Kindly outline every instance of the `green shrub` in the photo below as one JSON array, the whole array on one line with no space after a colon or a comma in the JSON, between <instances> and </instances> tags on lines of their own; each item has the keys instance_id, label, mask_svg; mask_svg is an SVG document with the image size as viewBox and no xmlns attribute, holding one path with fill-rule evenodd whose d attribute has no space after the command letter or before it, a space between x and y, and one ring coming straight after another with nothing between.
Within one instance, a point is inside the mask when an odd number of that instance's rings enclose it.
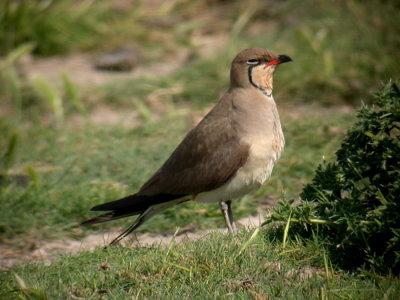
<instances>
[{"instance_id":1,"label":"green shrub","mask_svg":"<svg viewBox=\"0 0 400 300\"><path fill-rule=\"evenodd\" d=\"M300 204L295 205L293 201L279 204L268 223L274 220L291 220L291 231L307 237L316 237L326 245L332 261L346 268L352 269L362 266L368 267L379 273L400 273L400 91L396 83L388 83L375 97L377 101L376 106L362 106L358 112L358 120L349 131L336 154L336 161L332 163L323 163L318 166L311 184L305 185L300 196Z\"/></svg>"}]
</instances>

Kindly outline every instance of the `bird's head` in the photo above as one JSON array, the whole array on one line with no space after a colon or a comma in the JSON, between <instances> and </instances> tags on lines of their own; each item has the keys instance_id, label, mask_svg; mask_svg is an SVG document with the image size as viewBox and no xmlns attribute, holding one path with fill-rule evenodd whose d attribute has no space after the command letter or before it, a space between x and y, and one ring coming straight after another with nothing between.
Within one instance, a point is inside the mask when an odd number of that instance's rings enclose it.
<instances>
[{"instance_id":1,"label":"bird's head","mask_svg":"<svg viewBox=\"0 0 400 300\"><path fill-rule=\"evenodd\" d=\"M231 87L253 87L259 89L266 95L270 96L272 92L273 75L278 65L292 60L288 55L279 55L269 50L260 48L249 48L239 53L232 62L230 78L231 80Z\"/></svg>"}]
</instances>

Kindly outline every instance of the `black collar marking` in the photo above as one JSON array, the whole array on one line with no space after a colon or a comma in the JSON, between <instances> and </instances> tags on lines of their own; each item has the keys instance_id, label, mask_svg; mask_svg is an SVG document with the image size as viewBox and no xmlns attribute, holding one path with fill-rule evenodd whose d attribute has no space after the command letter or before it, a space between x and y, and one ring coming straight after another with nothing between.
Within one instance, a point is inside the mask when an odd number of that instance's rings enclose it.
<instances>
[{"instance_id":1,"label":"black collar marking","mask_svg":"<svg viewBox=\"0 0 400 300\"><path fill-rule=\"evenodd\" d=\"M249 67L248 70L248 79L251 85L260 90L265 96L270 97L272 96L272 92L271 90L271 94L267 94L262 88L254 83L252 79L252 69L255 67L260 65L259 63L258 65L254 65Z\"/></svg>"}]
</instances>

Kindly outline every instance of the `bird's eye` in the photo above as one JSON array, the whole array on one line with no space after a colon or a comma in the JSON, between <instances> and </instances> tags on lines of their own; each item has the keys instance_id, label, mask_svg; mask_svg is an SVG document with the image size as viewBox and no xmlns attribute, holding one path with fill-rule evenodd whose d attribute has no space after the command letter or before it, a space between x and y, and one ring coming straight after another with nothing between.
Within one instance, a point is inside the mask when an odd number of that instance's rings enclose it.
<instances>
[{"instance_id":1,"label":"bird's eye","mask_svg":"<svg viewBox=\"0 0 400 300\"><path fill-rule=\"evenodd\" d=\"M247 64L254 65L259 63L259 60L255 59L251 59L247 61Z\"/></svg>"}]
</instances>

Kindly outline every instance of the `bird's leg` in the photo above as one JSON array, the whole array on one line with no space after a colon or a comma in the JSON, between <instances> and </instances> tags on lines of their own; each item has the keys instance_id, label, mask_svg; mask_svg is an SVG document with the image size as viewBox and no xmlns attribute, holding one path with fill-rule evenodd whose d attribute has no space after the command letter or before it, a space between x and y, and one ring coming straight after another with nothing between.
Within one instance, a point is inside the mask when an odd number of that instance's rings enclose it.
<instances>
[{"instance_id":1,"label":"bird's leg","mask_svg":"<svg viewBox=\"0 0 400 300\"><path fill-rule=\"evenodd\" d=\"M236 232L236 226L233 219L233 216L231 208L231 202L230 200L228 201L221 201L220 203L220 207L223 215L225 219L226 224L230 233L232 233Z\"/></svg>"},{"instance_id":2,"label":"bird's leg","mask_svg":"<svg viewBox=\"0 0 400 300\"><path fill-rule=\"evenodd\" d=\"M230 221L232 229L234 233L237 231L236 225L234 221L233 215L231 207L231 201L227 201L228 209L228 214Z\"/></svg>"}]
</instances>

